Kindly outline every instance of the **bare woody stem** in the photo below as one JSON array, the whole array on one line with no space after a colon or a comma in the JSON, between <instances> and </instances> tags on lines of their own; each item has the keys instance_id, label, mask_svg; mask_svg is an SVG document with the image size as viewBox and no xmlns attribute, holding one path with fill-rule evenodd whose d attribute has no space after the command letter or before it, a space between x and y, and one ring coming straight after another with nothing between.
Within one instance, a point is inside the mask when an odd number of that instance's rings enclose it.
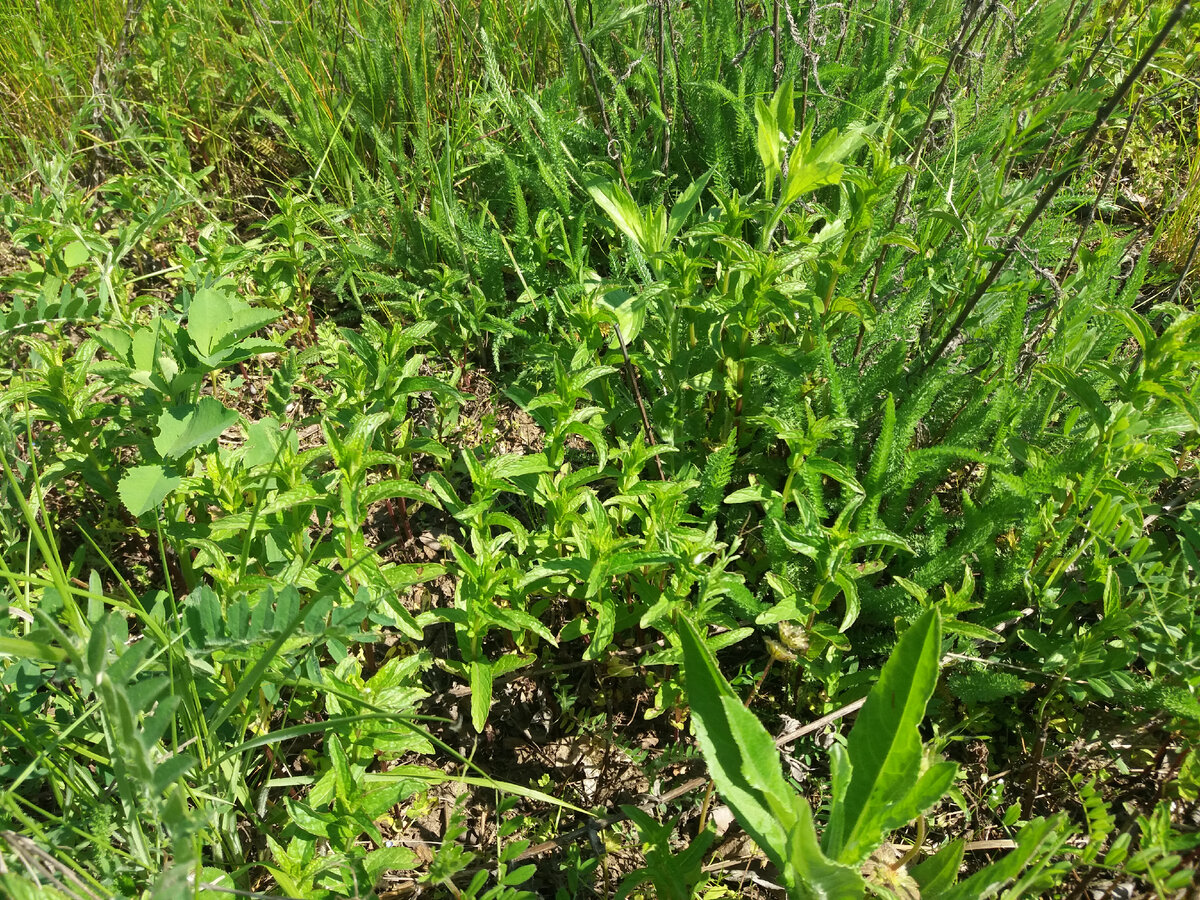
<instances>
[{"instance_id":1,"label":"bare woody stem","mask_svg":"<svg viewBox=\"0 0 1200 900\"><path fill-rule=\"evenodd\" d=\"M590 52L581 34L571 0L564 0L569 22L578 44L597 103L603 128L608 142L607 153L614 162L621 181L626 190L632 192L623 167L620 147L614 136Z\"/></svg>"},{"instance_id":2,"label":"bare woody stem","mask_svg":"<svg viewBox=\"0 0 1200 900\"><path fill-rule=\"evenodd\" d=\"M614 330L619 342L629 383L639 409L648 446L656 446L656 440L640 390L636 370L631 361L624 336L618 324L614 323ZM654 457L660 481L666 481L665 473L661 461L660 456L656 453Z\"/></svg>"},{"instance_id":3,"label":"bare woody stem","mask_svg":"<svg viewBox=\"0 0 1200 900\"><path fill-rule=\"evenodd\" d=\"M1123 100L1190 6L1190 0L1179 0L1160 30L1114 93L1098 110L1090 127L1073 148L1063 169L1045 186L1033 208L1017 230L1007 240L1002 253L970 296L961 306L958 314L943 338L915 373L920 376L944 354L971 314L1015 253L1020 242L1057 194L1083 163L1086 152L1112 113Z\"/></svg>"}]
</instances>

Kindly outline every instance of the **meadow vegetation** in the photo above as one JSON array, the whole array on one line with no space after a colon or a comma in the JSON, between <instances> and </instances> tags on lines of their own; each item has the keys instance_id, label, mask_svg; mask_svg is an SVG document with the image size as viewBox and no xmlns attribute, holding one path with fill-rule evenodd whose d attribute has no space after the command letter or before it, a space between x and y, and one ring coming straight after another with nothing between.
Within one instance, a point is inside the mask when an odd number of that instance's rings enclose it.
<instances>
[{"instance_id":1,"label":"meadow vegetation","mask_svg":"<svg viewBox=\"0 0 1200 900\"><path fill-rule=\"evenodd\" d=\"M7 0L0 56L0 823L0 894L15 897L602 897L1195 898L1200 854L1200 316L1200 15L1184 0L233 0Z\"/></svg>"}]
</instances>

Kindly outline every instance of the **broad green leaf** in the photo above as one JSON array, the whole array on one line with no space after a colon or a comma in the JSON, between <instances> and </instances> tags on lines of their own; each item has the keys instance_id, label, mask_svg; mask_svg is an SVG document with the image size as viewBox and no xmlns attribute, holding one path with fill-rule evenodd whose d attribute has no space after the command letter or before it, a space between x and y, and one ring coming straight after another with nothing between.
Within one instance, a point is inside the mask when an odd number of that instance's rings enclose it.
<instances>
[{"instance_id":1,"label":"broad green leaf","mask_svg":"<svg viewBox=\"0 0 1200 900\"><path fill-rule=\"evenodd\" d=\"M557 646L557 641L547 626L540 619L523 610L489 604L488 616L497 624L506 628L515 634L519 634L523 631L530 631L541 637L552 645ZM498 671L493 674L504 674Z\"/></svg>"},{"instance_id":2,"label":"broad green leaf","mask_svg":"<svg viewBox=\"0 0 1200 900\"><path fill-rule=\"evenodd\" d=\"M271 310L256 308L221 288L210 287L198 289L188 310L187 333L199 353L207 358L229 349L264 326L278 319L282 313Z\"/></svg>"},{"instance_id":3,"label":"broad green leaf","mask_svg":"<svg viewBox=\"0 0 1200 900\"><path fill-rule=\"evenodd\" d=\"M203 356L210 356L230 334L233 326L234 311L233 302L225 291L212 288L200 288L196 293L189 308L187 330L192 342Z\"/></svg>"},{"instance_id":4,"label":"broad green leaf","mask_svg":"<svg viewBox=\"0 0 1200 900\"><path fill-rule=\"evenodd\" d=\"M304 804L294 801L289 797L285 796L284 801L290 820L305 832L318 837L329 837L329 828L337 823L335 817L328 813L319 813Z\"/></svg>"},{"instance_id":5,"label":"broad green leaf","mask_svg":"<svg viewBox=\"0 0 1200 900\"><path fill-rule=\"evenodd\" d=\"M118 495L129 512L136 517L154 508L182 483L182 477L173 471L161 465L148 464L132 467L125 472L118 485Z\"/></svg>"},{"instance_id":6,"label":"broad green leaf","mask_svg":"<svg viewBox=\"0 0 1200 900\"><path fill-rule=\"evenodd\" d=\"M66 652L49 644L28 638L19 638L0 636L0 656L7 656L19 659L27 659L54 663L58 663L67 658Z\"/></svg>"},{"instance_id":7,"label":"broad green leaf","mask_svg":"<svg viewBox=\"0 0 1200 900\"><path fill-rule=\"evenodd\" d=\"M715 784L743 827L776 865L783 868L791 821L780 821L773 807L794 793L783 778L777 750L770 736L752 713L744 709L719 670L701 635L687 618L680 617L678 630L683 653L685 684L697 738Z\"/></svg>"},{"instance_id":8,"label":"broad green leaf","mask_svg":"<svg viewBox=\"0 0 1200 900\"><path fill-rule=\"evenodd\" d=\"M437 498L432 492L410 481L395 479L389 479L365 486L360 493L360 501L364 508L386 499L401 498L423 502L436 508L440 508Z\"/></svg>"},{"instance_id":9,"label":"broad green leaf","mask_svg":"<svg viewBox=\"0 0 1200 900\"><path fill-rule=\"evenodd\" d=\"M262 465L269 465L274 462L285 442L291 446L294 453L298 446L298 438L295 430L282 431L278 419L268 416L247 425L247 437L244 448L243 464L247 467Z\"/></svg>"},{"instance_id":10,"label":"broad green leaf","mask_svg":"<svg viewBox=\"0 0 1200 900\"><path fill-rule=\"evenodd\" d=\"M1080 376L1063 366L1047 364L1040 367L1038 371L1046 378L1059 386L1074 398L1089 414L1099 429L1104 428L1113 414L1093 387Z\"/></svg>"},{"instance_id":11,"label":"broad green leaf","mask_svg":"<svg viewBox=\"0 0 1200 900\"><path fill-rule=\"evenodd\" d=\"M646 314L646 295L636 293L623 288L607 291L599 295L598 304L601 310L607 313L620 329L621 335L627 343L634 341L644 325ZM619 349L619 338L613 333L610 344L613 349Z\"/></svg>"},{"instance_id":12,"label":"broad green leaf","mask_svg":"<svg viewBox=\"0 0 1200 900\"><path fill-rule=\"evenodd\" d=\"M888 810L882 821L881 830L884 835L911 822L937 803L952 788L957 772L957 766L954 762L943 761L934 763L924 771L912 789L900 797Z\"/></svg>"},{"instance_id":13,"label":"broad green leaf","mask_svg":"<svg viewBox=\"0 0 1200 900\"><path fill-rule=\"evenodd\" d=\"M393 396L416 393L428 393L442 400L455 401L461 400L464 395L453 387L435 378L428 376L408 376L397 380L394 384L388 386L390 392Z\"/></svg>"},{"instance_id":14,"label":"broad green leaf","mask_svg":"<svg viewBox=\"0 0 1200 900\"><path fill-rule=\"evenodd\" d=\"M527 455L517 454L505 454L494 457L485 464L484 470L491 479L507 479L550 471L545 455L541 453Z\"/></svg>"},{"instance_id":15,"label":"broad green leaf","mask_svg":"<svg viewBox=\"0 0 1200 900\"><path fill-rule=\"evenodd\" d=\"M865 895L867 886L861 874L853 868L829 859L822 851L815 831L811 809L806 799L796 796L797 817L789 835L787 866L784 870L784 879L788 888L788 896L797 900L857 900Z\"/></svg>"},{"instance_id":16,"label":"broad green leaf","mask_svg":"<svg viewBox=\"0 0 1200 900\"><path fill-rule=\"evenodd\" d=\"M842 622L838 629L838 633L845 633L854 623L860 614L860 601L856 585L853 579L842 572L836 572L834 576L834 582L841 588L845 603L845 614Z\"/></svg>"},{"instance_id":17,"label":"broad green leaf","mask_svg":"<svg viewBox=\"0 0 1200 900\"><path fill-rule=\"evenodd\" d=\"M900 232L893 231L887 233L880 238L880 245L895 245L903 247L913 253L919 253L920 249L914 240L909 236Z\"/></svg>"},{"instance_id":18,"label":"broad green leaf","mask_svg":"<svg viewBox=\"0 0 1200 900\"><path fill-rule=\"evenodd\" d=\"M387 871L416 869L420 864L420 859L411 848L400 846L380 848L367 853L362 860L363 865L369 876L376 881Z\"/></svg>"},{"instance_id":19,"label":"broad green leaf","mask_svg":"<svg viewBox=\"0 0 1200 900\"><path fill-rule=\"evenodd\" d=\"M126 329L120 329L110 326L103 326L92 330L91 334L103 348L109 352L114 358L124 364L132 364L132 352L133 342L132 337Z\"/></svg>"},{"instance_id":20,"label":"broad green leaf","mask_svg":"<svg viewBox=\"0 0 1200 900\"><path fill-rule=\"evenodd\" d=\"M771 109L778 129L784 141L790 141L795 128L794 86L791 77L781 80L771 101Z\"/></svg>"},{"instance_id":21,"label":"broad green leaf","mask_svg":"<svg viewBox=\"0 0 1200 900\"><path fill-rule=\"evenodd\" d=\"M723 500L724 504L731 504L766 502L772 499L777 494L764 484L759 484L737 490L727 495Z\"/></svg>"},{"instance_id":22,"label":"broad green leaf","mask_svg":"<svg viewBox=\"0 0 1200 900\"><path fill-rule=\"evenodd\" d=\"M882 842L897 815L908 814L924 792L912 793L920 783L924 753L918 728L937 681L941 642L941 624L939 612L931 607L900 638L857 719L848 739L847 755L853 772L843 794L834 797L829 826L824 838L825 853L849 865L861 865Z\"/></svg>"},{"instance_id":23,"label":"broad green leaf","mask_svg":"<svg viewBox=\"0 0 1200 900\"><path fill-rule=\"evenodd\" d=\"M844 168L840 163L826 162L806 163L793 152L783 196L780 206L785 207L789 206L803 195L817 188L840 183Z\"/></svg>"},{"instance_id":24,"label":"broad green leaf","mask_svg":"<svg viewBox=\"0 0 1200 900\"><path fill-rule=\"evenodd\" d=\"M327 740L327 748L332 770L334 774L334 788L335 796L344 803L350 803L357 799L357 787L351 772L349 760L339 737L334 733L329 733Z\"/></svg>"},{"instance_id":25,"label":"broad green leaf","mask_svg":"<svg viewBox=\"0 0 1200 900\"><path fill-rule=\"evenodd\" d=\"M623 186L610 183L589 185L588 191L595 201L609 216L617 227L644 253L651 253L658 249L647 246L647 230L640 208Z\"/></svg>"},{"instance_id":26,"label":"broad green leaf","mask_svg":"<svg viewBox=\"0 0 1200 900\"><path fill-rule=\"evenodd\" d=\"M887 546L910 553L915 552L910 544L898 535L881 528L866 528L853 535L847 543L847 547L852 550L872 546Z\"/></svg>"},{"instance_id":27,"label":"broad green leaf","mask_svg":"<svg viewBox=\"0 0 1200 900\"><path fill-rule=\"evenodd\" d=\"M843 465L822 456L812 455L803 463L806 467L843 485L857 494L863 494L864 490L852 472Z\"/></svg>"},{"instance_id":28,"label":"broad green leaf","mask_svg":"<svg viewBox=\"0 0 1200 900\"><path fill-rule=\"evenodd\" d=\"M86 245L79 241L74 241L63 247L63 262L67 269L74 269L86 263L90 257L90 253Z\"/></svg>"},{"instance_id":29,"label":"broad green leaf","mask_svg":"<svg viewBox=\"0 0 1200 900\"><path fill-rule=\"evenodd\" d=\"M717 668L716 663L702 636L688 619L680 615L678 631L683 652L685 684L697 739L715 784L742 826L783 874L790 896L804 898L861 898L866 886L856 870L826 858L818 846L811 811L806 801L792 790L782 775L781 761L773 739L751 711L747 710Z\"/></svg>"},{"instance_id":30,"label":"broad green leaf","mask_svg":"<svg viewBox=\"0 0 1200 900\"><path fill-rule=\"evenodd\" d=\"M489 713L492 699L493 685L493 671L490 665L483 661L473 660L470 665L471 709L472 723L476 732L481 734Z\"/></svg>"},{"instance_id":31,"label":"broad green leaf","mask_svg":"<svg viewBox=\"0 0 1200 900\"><path fill-rule=\"evenodd\" d=\"M238 420L238 412L227 408L213 397L203 397L195 404L183 404L168 409L159 416L157 422L158 434L154 439L153 444L160 457L167 460L179 459L190 451L207 443L219 436Z\"/></svg>"},{"instance_id":32,"label":"broad green leaf","mask_svg":"<svg viewBox=\"0 0 1200 900\"><path fill-rule=\"evenodd\" d=\"M653 551L637 550L615 552L604 561L603 569L605 576L619 576L643 568L670 565L678 562L678 557L673 554Z\"/></svg>"}]
</instances>

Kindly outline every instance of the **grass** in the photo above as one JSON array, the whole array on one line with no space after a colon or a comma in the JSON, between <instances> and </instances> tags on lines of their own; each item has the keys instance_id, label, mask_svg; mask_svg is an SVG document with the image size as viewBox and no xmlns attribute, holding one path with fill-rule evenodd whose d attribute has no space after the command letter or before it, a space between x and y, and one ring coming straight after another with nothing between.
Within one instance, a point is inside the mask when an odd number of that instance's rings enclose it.
<instances>
[{"instance_id":1,"label":"grass","mask_svg":"<svg viewBox=\"0 0 1200 900\"><path fill-rule=\"evenodd\" d=\"M1196 113L1200 19L1181 2L967 4L940 0L822 3L266 2L10 3L0 61L0 336L6 364L0 375L0 807L0 886L15 897L245 893L289 897L864 896L982 897L1191 896L1198 857L1196 575L1199 568Z\"/></svg>"}]
</instances>

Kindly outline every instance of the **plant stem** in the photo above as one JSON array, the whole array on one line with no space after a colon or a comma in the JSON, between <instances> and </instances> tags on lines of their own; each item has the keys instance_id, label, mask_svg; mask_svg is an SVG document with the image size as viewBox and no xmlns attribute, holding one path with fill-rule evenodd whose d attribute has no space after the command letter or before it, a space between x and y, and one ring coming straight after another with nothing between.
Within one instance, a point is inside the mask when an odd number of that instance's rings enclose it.
<instances>
[{"instance_id":1,"label":"plant stem","mask_svg":"<svg viewBox=\"0 0 1200 900\"><path fill-rule=\"evenodd\" d=\"M579 29L571 0L564 0L569 22L578 44L597 103L601 118L602 126L608 141L607 154L614 162L623 185L629 193L633 193L623 168L621 148L614 136L590 52Z\"/></svg>"},{"instance_id":2,"label":"plant stem","mask_svg":"<svg viewBox=\"0 0 1200 900\"><path fill-rule=\"evenodd\" d=\"M1008 238L1004 250L991 267L987 274L970 296L961 306L957 316L943 338L917 370L916 375L920 376L943 355L983 297L991 287L1016 251L1018 244L1072 175L1082 166L1084 155L1111 114L1122 101L1190 6L1190 0L1179 0L1155 37L1109 100L1097 112L1092 124L1070 153L1066 166L1046 185L1032 210L1014 234Z\"/></svg>"},{"instance_id":3,"label":"plant stem","mask_svg":"<svg viewBox=\"0 0 1200 900\"><path fill-rule=\"evenodd\" d=\"M614 330L617 336L623 356L626 374L640 412L648 446L656 446L656 440L640 390L636 372L628 353L627 345L619 325L614 322ZM659 454L655 454L654 458L660 481L667 481Z\"/></svg>"}]
</instances>

